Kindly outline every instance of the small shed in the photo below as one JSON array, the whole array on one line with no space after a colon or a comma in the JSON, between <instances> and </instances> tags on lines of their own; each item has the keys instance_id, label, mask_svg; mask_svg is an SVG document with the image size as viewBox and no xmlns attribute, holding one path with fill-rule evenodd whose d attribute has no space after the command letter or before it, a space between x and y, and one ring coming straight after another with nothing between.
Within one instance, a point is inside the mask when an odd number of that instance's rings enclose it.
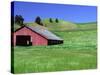
<instances>
[{"instance_id":1,"label":"small shed","mask_svg":"<svg viewBox=\"0 0 100 75\"><path fill-rule=\"evenodd\" d=\"M51 45L62 44L63 42L63 40L62 39L51 32L47 30L47 29L42 26L33 26L35 27L29 26L24 26L26 25L23 26L15 31L12 35L12 43L15 47L16 45L21 46L30 46L30 45L34 46L38 46L45 45L46 46L47 45Z\"/></svg>"}]
</instances>

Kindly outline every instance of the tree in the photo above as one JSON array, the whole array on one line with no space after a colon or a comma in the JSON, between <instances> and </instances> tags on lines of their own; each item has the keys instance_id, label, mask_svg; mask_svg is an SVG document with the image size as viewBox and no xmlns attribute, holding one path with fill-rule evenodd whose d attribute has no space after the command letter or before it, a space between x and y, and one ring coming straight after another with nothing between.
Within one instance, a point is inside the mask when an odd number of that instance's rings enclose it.
<instances>
[{"instance_id":1,"label":"tree","mask_svg":"<svg viewBox=\"0 0 100 75\"><path fill-rule=\"evenodd\" d=\"M22 27L24 20L24 18L20 15L16 15L15 18L15 23L21 25Z\"/></svg>"},{"instance_id":2,"label":"tree","mask_svg":"<svg viewBox=\"0 0 100 75\"><path fill-rule=\"evenodd\" d=\"M60 21L56 18L55 22L58 23Z\"/></svg>"},{"instance_id":3,"label":"tree","mask_svg":"<svg viewBox=\"0 0 100 75\"><path fill-rule=\"evenodd\" d=\"M38 15L35 20L35 24L36 23L43 26L43 22L42 24L41 19Z\"/></svg>"},{"instance_id":4,"label":"tree","mask_svg":"<svg viewBox=\"0 0 100 75\"><path fill-rule=\"evenodd\" d=\"M20 23L20 25L23 25L24 19L21 15L19 15Z\"/></svg>"},{"instance_id":5,"label":"tree","mask_svg":"<svg viewBox=\"0 0 100 75\"><path fill-rule=\"evenodd\" d=\"M19 22L19 18L17 14L15 17L15 23L18 24Z\"/></svg>"},{"instance_id":6,"label":"tree","mask_svg":"<svg viewBox=\"0 0 100 75\"><path fill-rule=\"evenodd\" d=\"M53 21L51 17L49 20L52 24Z\"/></svg>"}]
</instances>

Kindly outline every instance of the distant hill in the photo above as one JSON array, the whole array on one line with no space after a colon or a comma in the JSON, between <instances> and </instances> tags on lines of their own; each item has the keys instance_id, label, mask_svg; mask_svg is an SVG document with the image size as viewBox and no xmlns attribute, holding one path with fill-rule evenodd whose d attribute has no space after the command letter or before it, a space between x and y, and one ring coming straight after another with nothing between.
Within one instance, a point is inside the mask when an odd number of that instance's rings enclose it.
<instances>
[{"instance_id":1,"label":"distant hill","mask_svg":"<svg viewBox=\"0 0 100 75\"><path fill-rule=\"evenodd\" d=\"M89 24L87 25L91 24L89 25L93 24L97 24L97 22L88 22L86 23L75 23L78 25L84 25Z\"/></svg>"},{"instance_id":2,"label":"distant hill","mask_svg":"<svg viewBox=\"0 0 100 75\"><path fill-rule=\"evenodd\" d=\"M58 23L56 23L54 18L52 23L48 20L50 19L45 19L42 21L43 23L49 30L54 31L62 31L69 30L73 30L77 29L77 25L71 22L66 21L62 20L61 21L60 19Z\"/></svg>"},{"instance_id":3,"label":"distant hill","mask_svg":"<svg viewBox=\"0 0 100 75\"><path fill-rule=\"evenodd\" d=\"M80 29L97 29L97 22L90 22L86 23L76 23L79 30Z\"/></svg>"},{"instance_id":4,"label":"distant hill","mask_svg":"<svg viewBox=\"0 0 100 75\"><path fill-rule=\"evenodd\" d=\"M46 27L48 30L53 31L63 31L76 30L84 30L97 29L97 22L81 23L74 23L62 20L59 20L58 24L57 22L56 24L55 19L52 19L53 22L52 23L48 20L50 19L45 19L43 20L42 21L42 22L45 28ZM34 22L32 23L25 23L25 25L30 26L37 26L38 25L39 27L39 24L38 24ZM14 25L14 30L18 29L19 27L20 29L20 26L15 24Z\"/></svg>"}]
</instances>

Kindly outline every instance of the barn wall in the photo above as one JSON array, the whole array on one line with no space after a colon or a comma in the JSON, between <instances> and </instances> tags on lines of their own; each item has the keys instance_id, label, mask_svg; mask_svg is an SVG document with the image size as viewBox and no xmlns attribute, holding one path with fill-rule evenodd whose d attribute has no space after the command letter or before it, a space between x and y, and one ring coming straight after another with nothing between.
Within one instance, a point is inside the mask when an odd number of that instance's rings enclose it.
<instances>
[{"instance_id":1,"label":"barn wall","mask_svg":"<svg viewBox=\"0 0 100 75\"><path fill-rule=\"evenodd\" d=\"M47 45L48 41L47 39L34 32L29 29L25 27L19 30L14 33L14 47L16 44L16 35L27 35L31 36L31 41L32 39L31 43L32 41L32 45Z\"/></svg>"}]
</instances>

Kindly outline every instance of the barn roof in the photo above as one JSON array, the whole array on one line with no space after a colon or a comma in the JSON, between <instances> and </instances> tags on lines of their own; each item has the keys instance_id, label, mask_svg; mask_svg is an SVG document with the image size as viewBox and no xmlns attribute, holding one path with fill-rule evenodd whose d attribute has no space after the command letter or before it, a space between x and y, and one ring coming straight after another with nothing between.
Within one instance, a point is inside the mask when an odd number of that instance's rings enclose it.
<instances>
[{"instance_id":1,"label":"barn roof","mask_svg":"<svg viewBox=\"0 0 100 75\"><path fill-rule=\"evenodd\" d=\"M64 40L62 39L51 32L47 30L47 29L42 26L33 26L35 27L29 26L25 26L30 29L31 29L31 30L36 32L46 38L50 40Z\"/></svg>"}]
</instances>

